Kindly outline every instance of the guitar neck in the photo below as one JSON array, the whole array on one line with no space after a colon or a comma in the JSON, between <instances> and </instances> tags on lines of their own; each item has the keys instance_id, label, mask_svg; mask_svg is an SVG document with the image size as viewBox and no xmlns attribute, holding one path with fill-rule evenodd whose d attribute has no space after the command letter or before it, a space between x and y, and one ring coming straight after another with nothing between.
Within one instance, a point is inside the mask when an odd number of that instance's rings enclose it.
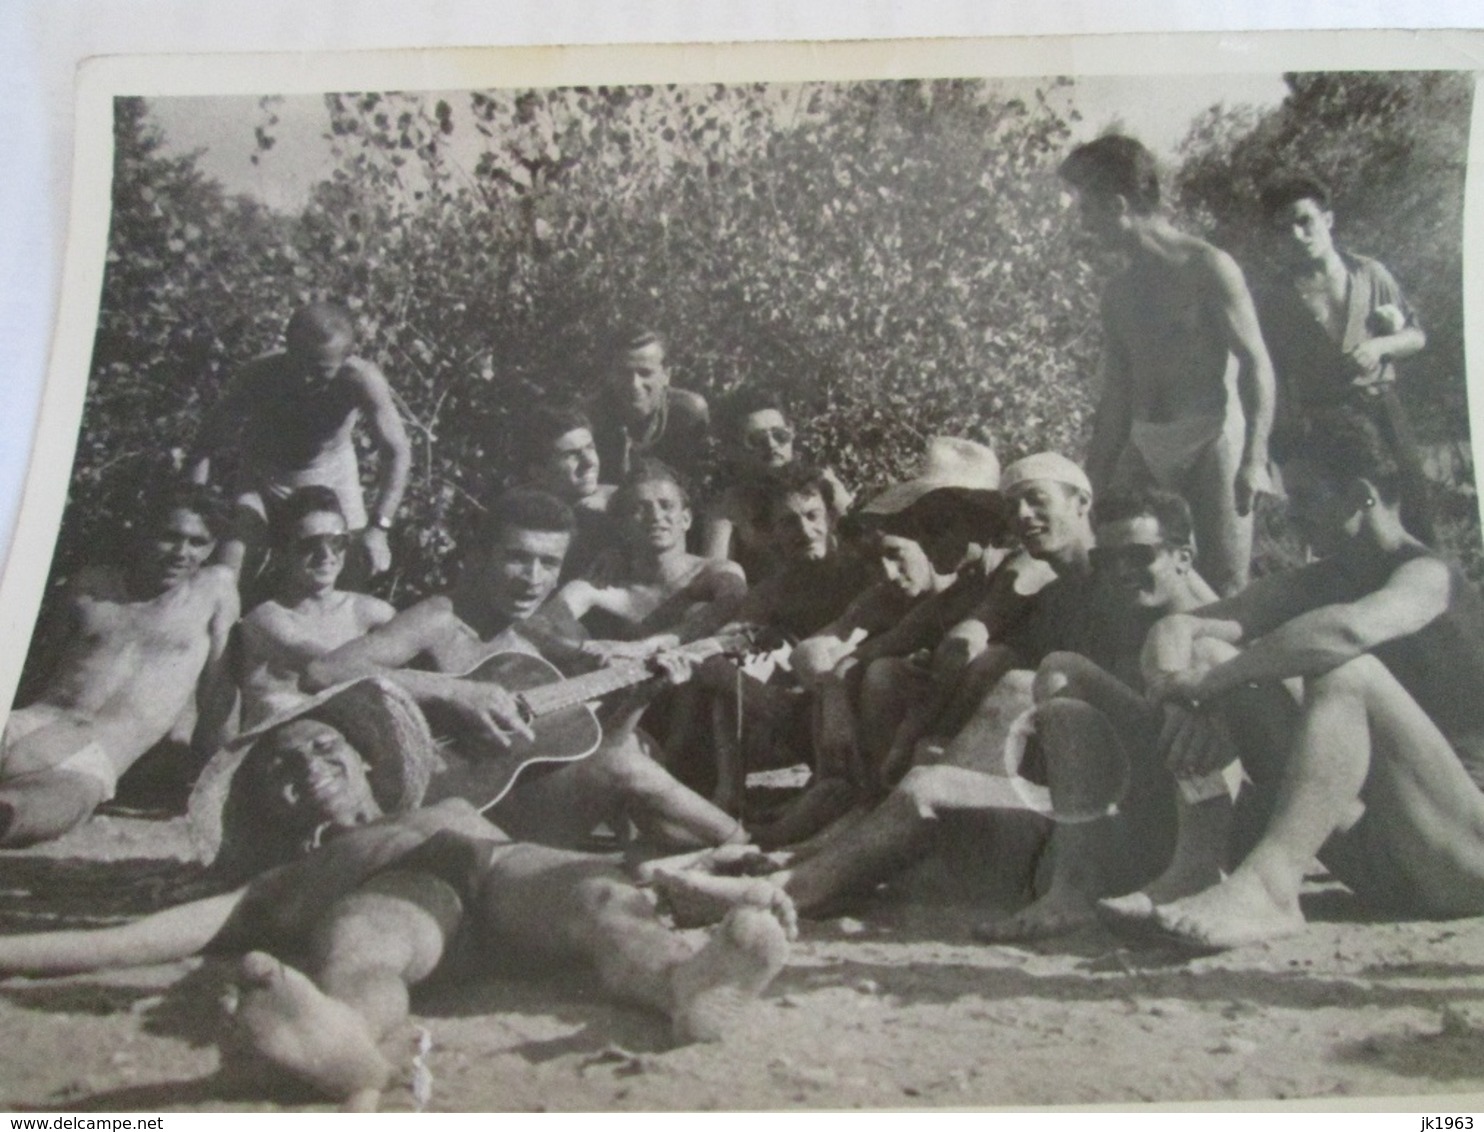
<instances>
[{"instance_id":1,"label":"guitar neck","mask_svg":"<svg viewBox=\"0 0 1484 1132\"><path fill-rule=\"evenodd\" d=\"M520 696L532 714L537 718L600 698L613 692L649 681L659 675L645 660L618 660L594 672L526 690ZM718 639L693 642L681 650L695 663L726 651L728 644Z\"/></svg>"}]
</instances>

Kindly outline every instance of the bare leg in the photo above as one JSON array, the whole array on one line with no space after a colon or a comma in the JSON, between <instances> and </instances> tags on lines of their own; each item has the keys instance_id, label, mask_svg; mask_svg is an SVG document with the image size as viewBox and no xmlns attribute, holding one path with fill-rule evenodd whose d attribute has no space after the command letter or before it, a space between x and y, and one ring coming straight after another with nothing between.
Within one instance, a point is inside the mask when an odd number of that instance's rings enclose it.
<instances>
[{"instance_id":1,"label":"bare leg","mask_svg":"<svg viewBox=\"0 0 1484 1132\"><path fill-rule=\"evenodd\" d=\"M1366 654L1306 683L1304 710L1269 826L1261 841L1229 879L1203 893L1160 907L1155 918L1166 930L1197 945L1219 948L1295 933L1304 927L1297 896L1308 862L1339 831L1335 863L1340 876L1356 889L1435 914L1478 914L1484 904L1484 798L1437 727L1379 660Z\"/></svg>"},{"instance_id":2,"label":"bare leg","mask_svg":"<svg viewBox=\"0 0 1484 1132\"><path fill-rule=\"evenodd\" d=\"M591 962L610 994L662 1011L672 1019L678 1039L718 1040L749 998L755 997L783 966L787 952L786 930L772 910L753 905L734 908L711 935L670 930L659 919L651 895L635 887L607 863L590 856L521 844L498 855L485 879L481 899L485 932L492 944L512 946L550 957Z\"/></svg>"},{"instance_id":3,"label":"bare leg","mask_svg":"<svg viewBox=\"0 0 1484 1132\"><path fill-rule=\"evenodd\" d=\"M1202 577L1224 598L1245 588L1249 580L1254 530L1253 512L1243 516L1237 514L1235 500L1235 478L1240 459L1240 445L1224 435L1213 441L1180 486L1190 503L1196 544L1199 549L1198 567Z\"/></svg>"},{"instance_id":4,"label":"bare leg","mask_svg":"<svg viewBox=\"0 0 1484 1132\"><path fill-rule=\"evenodd\" d=\"M100 780L88 775L61 770L48 769L10 776L0 783L0 848L19 848L55 839L84 823L108 795Z\"/></svg>"},{"instance_id":5,"label":"bare leg","mask_svg":"<svg viewBox=\"0 0 1484 1132\"><path fill-rule=\"evenodd\" d=\"M931 698L933 688L927 673L922 667L902 658L885 657L870 664L863 679L860 695L860 735L867 782L881 782L893 752L897 749L899 732L909 718L914 720L912 731L922 733L918 722L923 703ZM906 749L910 756L911 744Z\"/></svg>"}]
</instances>

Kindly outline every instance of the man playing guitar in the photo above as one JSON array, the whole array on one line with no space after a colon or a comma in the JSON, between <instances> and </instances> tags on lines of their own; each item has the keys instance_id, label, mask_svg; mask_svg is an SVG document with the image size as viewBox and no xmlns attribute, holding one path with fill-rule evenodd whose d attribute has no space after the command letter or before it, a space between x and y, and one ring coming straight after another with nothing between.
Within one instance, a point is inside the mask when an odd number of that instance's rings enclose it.
<instances>
[{"instance_id":1,"label":"man playing guitar","mask_svg":"<svg viewBox=\"0 0 1484 1132\"><path fill-rule=\"evenodd\" d=\"M457 725L460 751L477 760L479 747L496 751L536 741L527 705L502 684L467 678L471 671L498 654L541 655L520 629L553 592L575 524L568 506L541 491L514 490L501 497L485 517L454 588L447 594L425 599L378 628L317 660L309 669L307 683L316 689L367 675L382 674L407 690L434 720L452 719ZM559 846L580 845L596 825L622 812L648 837L668 845L713 846L747 840L739 822L677 781L649 755L635 726L652 690L639 688L606 706L601 741L591 755L524 773L489 811L489 817L516 838ZM653 664L674 683L689 678L689 660L681 653L658 656Z\"/></svg>"}]
</instances>

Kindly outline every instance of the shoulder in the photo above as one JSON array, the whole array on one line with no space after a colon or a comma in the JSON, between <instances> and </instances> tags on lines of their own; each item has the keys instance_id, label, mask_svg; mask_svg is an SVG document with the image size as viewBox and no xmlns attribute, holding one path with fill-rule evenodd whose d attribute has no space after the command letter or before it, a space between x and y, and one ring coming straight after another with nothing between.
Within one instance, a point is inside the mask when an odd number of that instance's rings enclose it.
<instances>
[{"instance_id":1,"label":"shoulder","mask_svg":"<svg viewBox=\"0 0 1484 1132\"><path fill-rule=\"evenodd\" d=\"M709 423L709 407L704 397L692 391L671 387L667 393L668 410L671 414L699 423Z\"/></svg>"},{"instance_id":2,"label":"shoulder","mask_svg":"<svg viewBox=\"0 0 1484 1132\"><path fill-rule=\"evenodd\" d=\"M1190 262L1200 276L1223 292L1241 291L1244 295L1248 293L1245 275L1239 263L1231 254L1212 244L1198 240Z\"/></svg>"},{"instance_id":3,"label":"shoulder","mask_svg":"<svg viewBox=\"0 0 1484 1132\"><path fill-rule=\"evenodd\" d=\"M1400 287L1391 271L1379 260L1347 251L1341 251L1341 257L1353 277L1368 282L1381 291L1400 292Z\"/></svg>"},{"instance_id":4,"label":"shoulder","mask_svg":"<svg viewBox=\"0 0 1484 1132\"><path fill-rule=\"evenodd\" d=\"M385 623L397 615L397 609L386 601L368 594L350 593L349 595L356 619L360 624L373 626Z\"/></svg>"},{"instance_id":5,"label":"shoulder","mask_svg":"<svg viewBox=\"0 0 1484 1132\"><path fill-rule=\"evenodd\" d=\"M245 629L260 631L269 631L285 623L291 616L290 611L276 600L269 599L262 602L243 616L241 623Z\"/></svg>"},{"instance_id":6,"label":"shoulder","mask_svg":"<svg viewBox=\"0 0 1484 1132\"><path fill-rule=\"evenodd\" d=\"M364 394L381 396L389 392L389 383L380 368L374 363L358 356L353 356L346 359L335 379Z\"/></svg>"},{"instance_id":7,"label":"shoulder","mask_svg":"<svg viewBox=\"0 0 1484 1132\"><path fill-rule=\"evenodd\" d=\"M385 625L388 630L423 635L433 634L453 628L458 622L451 599L445 595L437 595L422 600L402 611L396 613Z\"/></svg>"},{"instance_id":8,"label":"shoulder","mask_svg":"<svg viewBox=\"0 0 1484 1132\"><path fill-rule=\"evenodd\" d=\"M224 565L209 565L202 568L196 576L195 585L204 593L208 594L220 604L226 604L235 610L240 604L240 600L237 575L231 568Z\"/></svg>"}]
</instances>

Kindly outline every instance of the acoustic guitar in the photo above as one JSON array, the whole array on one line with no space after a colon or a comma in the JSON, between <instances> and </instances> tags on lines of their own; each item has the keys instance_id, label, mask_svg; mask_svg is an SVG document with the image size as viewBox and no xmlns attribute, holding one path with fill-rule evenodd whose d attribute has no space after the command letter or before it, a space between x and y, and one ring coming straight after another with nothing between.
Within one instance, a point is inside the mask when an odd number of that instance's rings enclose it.
<instances>
[{"instance_id":1,"label":"acoustic guitar","mask_svg":"<svg viewBox=\"0 0 1484 1132\"><path fill-rule=\"evenodd\" d=\"M537 764L574 762L590 756L600 745L604 733L592 704L610 693L662 678L647 660L617 660L593 672L568 678L542 657L509 651L486 659L460 678L499 684L514 695L535 738L514 737L508 747L462 735L457 739L440 739L445 767L434 775L427 801L460 796L485 812L503 799L526 768ZM744 657L756 649L756 634L745 629L683 645L674 650L697 664L714 656Z\"/></svg>"}]
</instances>

